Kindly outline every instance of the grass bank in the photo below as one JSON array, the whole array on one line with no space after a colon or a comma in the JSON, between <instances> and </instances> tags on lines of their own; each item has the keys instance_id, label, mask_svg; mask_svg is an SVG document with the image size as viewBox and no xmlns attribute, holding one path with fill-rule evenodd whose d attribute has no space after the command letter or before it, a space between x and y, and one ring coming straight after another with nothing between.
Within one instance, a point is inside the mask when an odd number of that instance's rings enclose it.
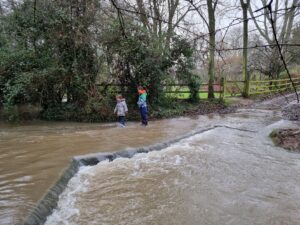
<instances>
[{"instance_id":1,"label":"grass bank","mask_svg":"<svg viewBox=\"0 0 300 225\"><path fill-rule=\"evenodd\" d=\"M200 100L199 102L193 103L187 100L177 99L172 98L162 104L156 105L149 105L149 120L183 116L205 114L213 112L217 112L226 108L226 104L218 100L209 101L207 100ZM40 119L54 121L67 121L90 122L112 122L117 120L117 116L113 114L114 104L103 106L97 110L93 110L91 111L84 108L80 108L70 105L66 104L57 107L53 107L41 112ZM140 116L138 108L135 104L128 104L129 111L126 117L127 121L136 121L140 120Z\"/></svg>"},{"instance_id":2,"label":"grass bank","mask_svg":"<svg viewBox=\"0 0 300 225\"><path fill-rule=\"evenodd\" d=\"M84 107L80 107L76 105L68 103L63 103L60 105L49 107L46 109L42 109L41 107L32 105L18 105L5 109L0 109L0 120L4 121L17 122L36 120L57 121L95 122L112 122L117 120L117 116L113 112L116 103L113 99L108 101L96 101ZM191 102L187 99L167 98L164 101L154 105L149 104L149 120L183 116L199 114L205 114L213 112L217 112L222 109L226 108L228 104L216 99L211 101L204 99L200 100L197 102ZM140 120L139 110L135 102L131 103L127 102L129 111L126 117L127 121L136 121Z\"/></svg>"}]
</instances>

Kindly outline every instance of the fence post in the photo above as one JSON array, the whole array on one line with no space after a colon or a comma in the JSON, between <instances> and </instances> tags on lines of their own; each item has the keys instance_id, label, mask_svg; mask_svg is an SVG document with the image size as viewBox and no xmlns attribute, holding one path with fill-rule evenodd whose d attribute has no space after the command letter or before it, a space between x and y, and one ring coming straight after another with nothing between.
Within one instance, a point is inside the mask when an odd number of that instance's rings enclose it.
<instances>
[{"instance_id":1,"label":"fence post","mask_svg":"<svg viewBox=\"0 0 300 225\"><path fill-rule=\"evenodd\" d=\"M244 84L244 89L243 96L247 98L249 97L250 93L250 79L248 78L249 79L245 79Z\"/></svg>"},{"instance_id":2,"label":"fence post","mask_svg":"<svg viewBox=\"0 0 300 225\"><path fill-rule=\"evenodd\" d=\"M220 99L223 100L225 96L225 92L226 80L223 76L221 79L221 85L220 83L221 87L220 94Z\"/></svg>"}]
</instances>

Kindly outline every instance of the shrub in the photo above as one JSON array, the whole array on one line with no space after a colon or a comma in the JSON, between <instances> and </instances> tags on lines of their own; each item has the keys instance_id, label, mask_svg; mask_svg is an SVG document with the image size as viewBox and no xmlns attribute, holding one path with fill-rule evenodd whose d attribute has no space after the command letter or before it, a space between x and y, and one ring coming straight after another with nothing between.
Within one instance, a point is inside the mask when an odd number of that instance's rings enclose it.
<instances>
[{"instance_id":1,"label":"shrub","mask_svg":"<svg viewBox=\"0 0 300 225\"><path fill-rule=\"evenodd\" d=\"M201 84L201 80L200 77L196 76L197 75L192 74L190 77L188 84L188 88L189 88L191 94L190 95L190 101L193 102L198 102L200 98L199 96L199 92Z\"/></svg>"}]
</instances>

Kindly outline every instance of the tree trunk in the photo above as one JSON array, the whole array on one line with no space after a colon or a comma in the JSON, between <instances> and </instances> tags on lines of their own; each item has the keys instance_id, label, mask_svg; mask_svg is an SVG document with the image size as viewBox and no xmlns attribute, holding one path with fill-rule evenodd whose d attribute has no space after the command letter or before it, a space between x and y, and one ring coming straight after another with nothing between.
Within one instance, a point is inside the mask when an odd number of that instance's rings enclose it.
<instances>
[{"instance_id":1,"label":"tree trunk","mask_svg":"<svg viewBox=\"0 0 300 225\"><path fill-rule=\"evenodd\" d=\"M244 91L243 93L244 97L249 97L249 85L250 79L249 74L247 69L248 57L248 34L248 17L247 12L250 0L246 0L246 3L244 3L244 0L240 0L243 12L243 65L242 72L245 84L244 87Z\"/></svg>"},{"instance_id":2,"label":"tree trunk","mask_svg":"<svg viewBox=\"0 0 300 225\"><path fill-rule=\"evenodd\" d=\"M215 11L213 5L213 1L211 0L207 0L208 11L209 21L209 49L208 68L209 81L208 88L208 97L209 99L213 99L214 97L214 86L213 88L215 73L215 28Z\"/></svg>"}]
</instances>

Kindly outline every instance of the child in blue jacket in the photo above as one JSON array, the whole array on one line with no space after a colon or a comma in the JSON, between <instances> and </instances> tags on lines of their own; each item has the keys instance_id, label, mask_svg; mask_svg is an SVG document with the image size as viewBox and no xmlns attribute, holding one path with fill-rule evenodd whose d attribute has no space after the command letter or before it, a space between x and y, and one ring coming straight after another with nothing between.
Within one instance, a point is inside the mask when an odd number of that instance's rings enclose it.
<instances>
[{"instance_id":1,"label":"child in blue jacket","mask_svg":"<svg viewBox=\"0 0 300 225\"><path fill-rule=\"evenodd\" d=\"M139 96L138 101L137 103L140 110L141 117L142 121L142 125L147 126L148 124L148 116L147 101L146 103L147 97L147 93L145 89L141 86L140 86L137 88Z\"/></svg>"}]
</instances>

